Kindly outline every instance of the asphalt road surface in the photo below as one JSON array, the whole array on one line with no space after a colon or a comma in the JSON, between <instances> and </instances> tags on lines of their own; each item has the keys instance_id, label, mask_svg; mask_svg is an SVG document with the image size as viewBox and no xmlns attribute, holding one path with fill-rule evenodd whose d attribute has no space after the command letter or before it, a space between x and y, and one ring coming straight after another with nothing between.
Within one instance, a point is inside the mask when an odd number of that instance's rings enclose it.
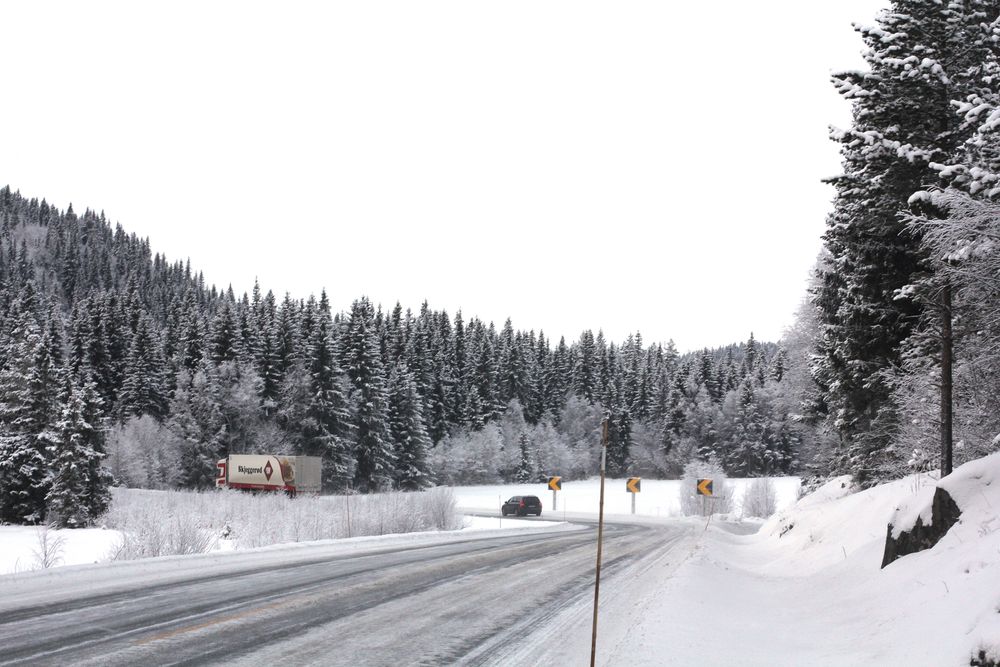
<instances>
[{"instance_id":1,"label":"asphalt road surface","mask_svg":"<svg viewBox=\"0 0 1000 667\"><path fill-rule=\"evenodd\" d=\"M566 606L589 604L592 599L597 527L591 523L578 531L536 531L435 544L379 546L357 553L330 556L300 548L293 559L282 560L279 551L268 564L240 560L201 571L194 569L168 579L157 575L157 568L177 567L176 562L150 563L151 576L130 579L113 588L88 589L75 579L92 575L91 567L63 575L68 588L78 592L41 599L25 596L4 598L0 580L0 665L171 665L234 664L397 665L506 664L522 642L559 641L546 626ZM602 591L619 577L639 577L645 563L678 546L688 527L663 525L606 524Z\"/></svg>"}]
</instances>

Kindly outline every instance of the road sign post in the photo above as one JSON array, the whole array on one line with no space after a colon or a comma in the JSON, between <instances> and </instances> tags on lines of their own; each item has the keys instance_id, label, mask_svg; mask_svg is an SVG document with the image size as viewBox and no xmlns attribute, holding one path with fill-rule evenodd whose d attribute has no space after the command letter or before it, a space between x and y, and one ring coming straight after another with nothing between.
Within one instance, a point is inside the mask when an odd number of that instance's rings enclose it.
<instances>
[{"instance_id":1,"label":"road sign post","mask_svg":"<svg viewBox=\"0 0 1000 667\"><path fill-rule=\"evenodd\" d=\"M708 497L713 497L713 481L710 479L698 479L696 485L696 490L698 494L702 496L702 515L706 516L707 509L706 506Z\"/></svg>"},{"instance_id":2,"label":"road sign post","mask_svg":"<svg viewBox=\"0 0 1000 667\"><path fill-rule=\"evenodd\" d=\"M626 487L627 492L632 493L631 506L631 512L634 516L636 509L636 495L640 492L641 478L636 477L632 477L627 480Z\"/></svg>"},{"instance_id":3,"label":"road sign post","mask_svg":"<svg viewBox=\"0 0 1000 667\"><path fill-rule=\"evenodd\" d=\"M609 439L609 422L606 417L602 423L601 456L601 476L599 510L598 542L597 557L595 573L595 589L593 615L592 644L590 666L595 667L598 617L598 610L601 564L603 532L603 513L607 446Z\"/></svg>"},{"instance_id":4,"label":"road sign post","mask_svg":"<svg viewBox=\"0 0 1000 667\"><path fill-rule=\"evenodd\" d=\"M557 511L557 493L561 488L561 476L550 476L547 483L549 488L552 490L553 496L552 511Z\"/></svg>"}]
</instances>

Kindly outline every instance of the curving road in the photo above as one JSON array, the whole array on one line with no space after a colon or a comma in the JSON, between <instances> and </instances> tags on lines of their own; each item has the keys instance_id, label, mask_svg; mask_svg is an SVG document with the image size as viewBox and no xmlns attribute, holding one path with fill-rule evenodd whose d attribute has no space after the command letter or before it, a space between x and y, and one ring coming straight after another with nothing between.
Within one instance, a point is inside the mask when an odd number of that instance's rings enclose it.
<instances>
[{"instance_id":1,"label":"curving road","mask_svg":"<svg viewBox=\"0 0 1000 667\"><path fill-rule=\"evenodd\" d=\"M597 532L592 524L578 530L536 530L499 535L366 547L347 553L318 546L245 557L190 557L115 566L90 566L7 581L0 577L0 664L161 665L244 664L387 665L504 664L524 649L524 643L557 641L552 621L564 608L591 604ZM602 587L615 585L616 578L641 576L644 566L676 547L691 529L679 526L628 524L606 525ZM34 586L45 594L31 594Z\"/></svg>"}]
</instances>

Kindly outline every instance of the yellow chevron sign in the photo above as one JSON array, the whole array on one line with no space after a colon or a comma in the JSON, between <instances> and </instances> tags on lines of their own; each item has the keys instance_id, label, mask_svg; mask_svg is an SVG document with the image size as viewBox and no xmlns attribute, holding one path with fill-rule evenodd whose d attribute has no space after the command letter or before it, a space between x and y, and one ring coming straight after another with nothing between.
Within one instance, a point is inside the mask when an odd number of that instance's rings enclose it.
<instances>
[{"instance_id":1,"label":"yellow chevron sign","mask_svg":"<svg viewBox=\"0 0 1000 667\"><path fill-rule=\"evenodd\" d=\"M632 477L627 480L626 488L628 492L633 493L640 493L640 488L641 478L637 477Z\"/></svg>"},{"instance_id":2,"label":"yellow chevron sign","mask_svg":"<svg viewBox=\"0 0 1000 667\"><path fill-rule=\"evenodd\" d=\"M561 476L553 476L548 478L548 486L551 490L556 491L561 490Z\"/></svg>"},{"instance_id":3,"label":"yellow chevron sign","mask_svg":"<svg viewBox=\"0 0 1000 667\"><path fill-rule=\"evenodd\" d=\"M709 496L713 496L713 481L710 479L699 479L697 482L697 491L700 495Z\"/></svg>"}]
</instances>

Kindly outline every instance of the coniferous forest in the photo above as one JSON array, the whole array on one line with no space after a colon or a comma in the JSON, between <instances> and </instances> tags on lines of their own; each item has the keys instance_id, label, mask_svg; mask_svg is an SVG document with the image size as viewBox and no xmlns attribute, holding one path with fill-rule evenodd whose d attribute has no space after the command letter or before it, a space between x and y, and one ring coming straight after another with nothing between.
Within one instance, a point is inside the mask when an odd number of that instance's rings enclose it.
<instances>
[{"instance_id":1,"label":"coniferous forest","mask_svg":"<svg viewBox=\"0 0 1000 667\"><path fill-rule=\"evenodd\" d=\"M218 289L187 263L169 260L98 212L63 211L4 187L0 192L0 521L85 525L103 512L113 483L146 488L206 488L213 485L214 461L231 453L264 452L323 456L326 491L418 490L434 484L534 481L550 473L578 479L597 472L600 421L610 420L609 474L675 478L691 460L713 460L731 476L850 474L863 487L916 470L942 469L996 450L1000 441L1000 207L994 200L1000 193L1000 2L894 1L871 27L859 27L867 70L834 75L833 84L853 110L853 122L831 136L841 146L843 173L829 181L835 194L813 279L794 324L779 343L748 340L725 347L680 354L670 342L648 344L638 332L618 342L590 329L569 340L430 308L383 307L358 297L348 312L332 312L328 296L275 295L260 285L247 295Z\"/></svg>"},{"instance_id":2,"label":"coniferous forest","mask_svg":"<svg viewBox=\"0 0 1000 667\"><path fill-rule=\"evenodd\" d=\"M325 488L331 492L426 488L432 484L536 480L550 473L578 479L596 473L601 420L610 418L609 470L616 475L677 476L691 457L715 457L732 475L778 474L794 469L801 437L783 390L784 356L774 344L749 340L723 348L680 356L672 343L646 346L639 332L618 343L586 330L573 342L549 340L542 331L525 331L431 309L425 302L416 313L397 304L387 311L360 297L348 312L332 313L326 293L303 300L255 289L242 296L210 286L187 263L171 262L97 212L63 211L5 188L0 191L0 426L0 512L4 521L38 522L52 515L65 525L84 525L104 510L109 483L154 488L208 488L214 485L215 461L231 453L286 453L323 456Z\"/></svg>"}]
</instances>

